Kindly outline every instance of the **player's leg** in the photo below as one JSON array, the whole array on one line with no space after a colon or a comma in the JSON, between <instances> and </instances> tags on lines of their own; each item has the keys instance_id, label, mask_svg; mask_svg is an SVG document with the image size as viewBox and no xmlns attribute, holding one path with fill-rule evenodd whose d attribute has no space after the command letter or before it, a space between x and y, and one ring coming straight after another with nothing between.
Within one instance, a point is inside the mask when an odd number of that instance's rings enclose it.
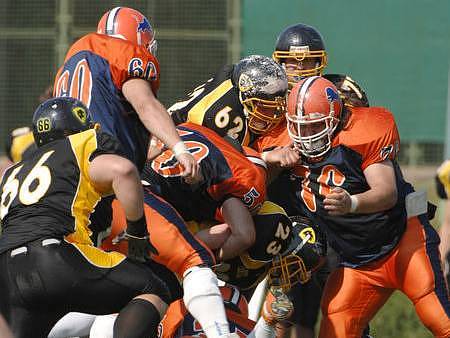
<instances>
[{"instance_id":1,"label":"player's leg","mask_svg":"<svg viewBox=\"0 0 450 338\"><path fill-rule=\"evenodd\" d=\"M90 329L95 320L96 316L90 314L74 312L70 312L59 320L51 330L47 338L65 338L70 337L89 336Z\"/></svg>"},{"instance_id":2,"label":"player's leg","mask_svg":"<svg viewBox=\"0 0 450 338\"><path fill-rule=\"evenodd\" d=\"M217 277L211 268L214 263L214 258L211 251L187 229L186 224L172 206L152 193L146 191L145 198L145 212L149 231L153 245L159 253L152 257L154 261L164 265L178 276L182 281L184 293L184 301L188 310L200 323L207 333L208 337L214 337L229 333L229 329L222 298L219 290ZM125 224L120 221L125 216L120 212L120 208L115 202L113 223Z\"/></svg>"},{"instance_id":3,"label":"player's leg","mask_svg":"<svg viewBox=\"0 0 450 338\"><path fill-rule=\"evenodd\" d=\"M382 282L382 275L377 269L361 270L346 268L341 267L332 272L327 281L322 298L322 318L319 335L320 338L360 338L365 328L371 319L387 300L394 290L381 287L374 279L377 275L381 275L380 281Z\"/></svg>"},{"instance_id":4,"label":"player's leg","mask_svg":"<svg viewBox=\"0 0 450 338\"><path fill-rule=\"evenodd\" d=\"M73 298L70 303L70 310L98 314L107 314L119 312L114 328L114 337L142 337L150 335L156 335L158 325L171 299L165 284L158 278L150 268L143 264L128 260L121 254L115 252L107 253L90 245L72 244L62 242L61 247L67 249L61 252L61 257L69 266L76 267L78 281L72 288Z\"/></svg>"},{"instance_id":5,"label":"player's leg","mask_svg":"<svg viewBox=\"0 0 450 338\"><path fill-rule=\"evenodd\" d=\"M424 216L410 218L408 221L408 227L398 247L396 263L397 279L398 286L413 302L417 313L424 325L437 337L450 337L450 306L447 289L440 262L440 258L438 250L439 240L437 233L428 222Z\"/></svg>"},{"instance_id":6,"label":"player's leg","mask_svg":"<svg viewBox=\"0 0 450 338\"><path fill-rule=\"evenodd\" d=\"M45 276L43 276L39 268L39 257L30 248L30 244L7 251L0 256L0 309L12 331L15 338L38 337L43 337L47 335L53 325L64 313L60 305L58 310L55 305L54 300L48 297L48 286L45 282ZM60 267L56 264L53 265L56 270L60 271ZM50 259L48 259L49 264L55 263ZM61 298L60 302L65 299Z\"/></svg>"}]
</instances>

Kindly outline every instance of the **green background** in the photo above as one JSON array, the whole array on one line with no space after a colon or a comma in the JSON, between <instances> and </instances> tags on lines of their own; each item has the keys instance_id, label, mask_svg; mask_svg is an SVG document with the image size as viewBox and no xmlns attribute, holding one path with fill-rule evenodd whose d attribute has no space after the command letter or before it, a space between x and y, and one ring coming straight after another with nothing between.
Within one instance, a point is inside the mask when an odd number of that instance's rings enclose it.
<instances>
[{"instance_id":1,"label":"green background","mask_svg":"<svg viewBox=\"0 0 450 338\"><path fill-rule=\"evenodd\" d=\"M445 134L449 58L450 50L450 0L346 0L336 1L314 0L303 1L243 0L242 40L243 54L272 54L277 35L288 25L300 22L312 25L320 31L324 39L329 57L329 65L325 73L347 73L365 88L372 105L382 105L388 107L396 117L402 141L444 142Z\"/></svg>"}]
</instances>

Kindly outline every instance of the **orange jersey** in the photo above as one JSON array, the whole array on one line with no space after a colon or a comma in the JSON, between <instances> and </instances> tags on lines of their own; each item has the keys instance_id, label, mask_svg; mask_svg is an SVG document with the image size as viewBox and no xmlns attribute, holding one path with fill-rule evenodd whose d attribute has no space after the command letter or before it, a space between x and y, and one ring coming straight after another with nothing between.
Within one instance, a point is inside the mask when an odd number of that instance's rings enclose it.
<instances>
[{"instance_id":1,"label":"orange jersey","mask_svg":"<svg viewBox=\"0 0 450 338\"><path fill-rule=\"evenodd\" d=\"M392 114L384 108L376 107L364 108L352 108L352 113L345 128L337 134L333 141L332 148L324 157L314 161L302 162L293 169L293 174L301 180L296 188L298 197L301 201L301 208L304 213L325 230L330 244L342 258L344 265L352 267L359 266L377 259L385 255L394 248L400 239L406 226L405 196L413 190L412 186L403 180L400 169L394 160L399 147L399 138L395 122ZM333 187L341 187L352 195L362 193L370 189L364 174L364 171L369 165L391 159L395 171L398 196L397 204L391 210L368 214L350 214L343 217L330 216L323 206L323 200Z\"/></svg>"},{"instance_id":2,"label":"orange jersey","mask_svg":"<svg viewBox=\"0 0 450 338\"><path fill-rule=\"evenodd\" d=\"M185 123L177 127L180 135L189 150L197 160L200 166L203 177L203 181L193 186L186 184L181 176L182 169L171 150L165 150L152 161L146 164L142 178L149 183L149 189L161 196L175 207L185 220L207 221L214 219L223 221L220 210L223 201L230 197L240 198L251 211L257 210L265 199L265 170L249 159L216 133L208 128L190 123Z\"/></svg>"},{"instance_id":3,"label":"orange jersey","mask_svg":"<svg viewBox=\"0 0 450 338\"><path fill-rule=\"evenodd\" d=\"M54 96L69 96L79 99L89 107L94 121L100 123L103 131L116 137L122 144L128 158L140 167L143 166L148 144L148 132L135 114L131 106L124 98L121 91L124 83L131 78L140 78L150 82L151 87L155 95L159 87L159 65L157 59L144 48L122 39L100 34L92 33L86 35L74 43L67 53L64 63L57 73L54 84Z\"/></svg>"},{"instance_id":4,"label":"orange jersey","mask_svg":"<svg viewBox=\"0 0 450 338\"><path fill-rule=\"evenodd\" d=\"M251 146L256 150L261 153L265 151L269 151L275 148L280 147L288 146L292 144L292 140L291 140L287 129L286 120L281 121L276 127L265 134L260 136L253 142Z\"/></svg>"},{"instance_id":5,"label":"orange jersey","mask_svg":"<svg viewBox=\"0 0 450 338\"><path fill-rule=\"evenodd\" d=\"M383 107L355 107L351 109L352 113L345 129L340 132L333 140L333 147L344 146L350 148L360 155L362 159L361 168L363 170L373 163L381 162L387 159L395 159L399 149L400 140L394 117L390 111Z\"/></svg>"},{"instance_id":6,"label":"orange jersey","mask_svg":"<svg viewBox=\"0 0 450 338\"><path fill-rule=\"evenodd\" d=\"M190 268L201 265L210 266L214 265L214 258L209 248L188 231L187 226L178 213L165 201L148 191L144 191L144 210L146 221L151 243L157 250L159 254L152 255L152 260L163 265L176 274L178 278L182 279L183 274ZM115 199L112 205L113 209L113 218L111 226L111 233L106 237L102 243L101 248L107 251L117 251L127 255L128 246L126 241L122 241L117 244L113 244L112 240L126 229L126 220L125 213L120 203Z\"/></svg>"}]
</instances>

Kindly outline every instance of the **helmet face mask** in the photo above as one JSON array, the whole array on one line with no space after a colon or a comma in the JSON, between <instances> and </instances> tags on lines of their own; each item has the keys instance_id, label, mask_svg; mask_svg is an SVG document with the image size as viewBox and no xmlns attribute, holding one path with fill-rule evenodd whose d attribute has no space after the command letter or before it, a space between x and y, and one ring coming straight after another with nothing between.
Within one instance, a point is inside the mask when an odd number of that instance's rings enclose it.
<instances>
[{"instance_id":1,"label":"helmet face mask","mask_svg":"<svg viewBox=\"0 0 450 338\"><path fill-rule=\"evenodd\" d=\"M261 134L269 131L272 129L285 118L285 113L286 97L288 85L286 75L282 67L266 56L255 55L251 55L238 62L234 67L232 76L232 80L239 90L239 99L244 109L250 131L256 134Z\"/></svg>"},{"instance_id":2,"label":"helmet face mask","mask_svg":"<svg viewBox=\"0 0 450 338\"><path fill-rule=\"evenodd\" d=\"M285 98L280 97L276 97L275 100L266 100L254 98L251 98L241 101L244 107L244 112L248 120L248 126L251 131L256 134L262 134L276 127L285 117Z\"/></svg>"},{"instance_id":3,"label":"helmet face mask","mask_svg":"<svg viewBox=\"0 0 450 338\"><path fill-rule=\"evenodd\" d=\"M90 129L93 125L88 108L79 100L69 97L52 98L40 104L34 113L33 118L33 134L37 146L41 146L56 140L65 138L70 135Z\"/></svg>"},{"instance_id":4,"label":"helmet face mask","mask_svg":"<svg viewBox=\"0 0 450 338\"><path fill-rule=\"evenodd\" d=\"M335 131L339 123L342 110L342 103L337 90L331 82L321 77L314 76L303 80L296 85L292 90L288 99L288 111L286 115L289 135L293 141L296 148L305 156L309 158L317 158L323 156L330 150Z\"/></svg>"},{"instance_id":5,"label":"helmet face mask","mask_svg":"<svg viewBox=\"0 0 450 338\"><path fill-rule=\"evenodd\" d=\"M272 56L274 60L285 68L289 83L291 89L295 84L305 77L322 75L324 69L327 65L327 55L322 37L318 31L313 27L303 24L297 24L288 27L283 31L279 35L276 42L275 50Z\"/></svg>"},{"instance_id":6,"label":"helmet face mask","mask_svg":"<svg viewBox=\"0 0 450 338\"><path fill-rule=\"evenodd\" d=\"M312 273L322 266L325 261L326 253L326 241L322 233L313 227L308 219L300 216L291 217L293 224L291 242L288 248L274 259L268 275L269 283L273 287L281 289L283 292L287 292L295 285L299 283L303 284L310 280Z\"/></svg>"},{"instance_id":7,"label":"helmet face mask","mask_svg":"<svg viewBox=\"0 0 450 338\"><path fill-rule=\"evenodd\" d=\"M303 154L308 157L318 157L322 156L330 149L332 141L333 134L338 124L339 120L336 119L330 116L325 116L322 115L313 119L303 118L293 115L288 115L288 131L290 136L294 141L294 146Z\"/></svg>"}]
</instances>

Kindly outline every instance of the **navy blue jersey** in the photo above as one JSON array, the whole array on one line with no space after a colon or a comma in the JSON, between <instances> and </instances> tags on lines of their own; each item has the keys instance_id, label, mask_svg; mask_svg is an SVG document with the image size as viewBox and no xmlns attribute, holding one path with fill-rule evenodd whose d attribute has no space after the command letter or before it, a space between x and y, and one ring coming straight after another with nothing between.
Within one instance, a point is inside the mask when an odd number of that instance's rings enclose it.
<instances>
[{"instance_id":1,"label":"navy blue jersey","mask_svg":"<svg viewBox=\"0 0 450 338\"><path fill-rule=\"evenodd\" d=\"M100 123L102 130L119 140L127 157L141 170L144 164L148 148L149 134L130 104L125 100L122 94L122 84L131 78L141 78L150 82L152 89L155 94L159 86L159 80L158 61L143 47L137 46L125 40L104 35L92 33L81 38L71 47L66 57L64 64L60 69L55 79L54 90L54 96L69 96L77 98L87 105L94 121Z\"/></svg>"},{"instance_id":2,"label":"navy blue jersey","mask_svg":"<svg viewBox=\"0 0 450 338\"><path fill-rule=\"evenodd\" d=\"M186 221L192 220L199 221L210 221L214 219L221 221L220 206L228 197L236 197L241 199L250 210L258 209L261 205L265 198L265 171L257 166L225 140L213 131L207 128L190 123L186 123L176 127L186 146L199 163L203 179L198 185L188 185L181 176L182 169L171 150L165 150L152 161L146 164L142 174L142 179L150 184L146 187L173 205Z\"/></svg>"},{"instance_id":3,"label":"navy blue jersey","mask_svg":"<svg viewBox=\"0 0 450 338\"><path fill-rule=\"evenodd\" d=\"M309 161L295 167L292 174L301 179L301 186L297 186L297 195L302 211L326 232L329 243L341 257L343 265L353 267L359 266L373 261L387 254L396 246L405 230L407 220L405 205L405 198L408 193L413 192L413 187L403 179L401 171L395 160L399 140L395 122L391 113L383 108L371 107L373 108L359 108L352 115L348 124L348 128L343 130L335 137L331 151L322 159L318 161ZM369 165L391 159L394 166L398 196L397 204L391 210L367 214L347 214L343 216L330 216L323 207L323 200L333 187L341 187L352 195L362 193L370 189L363 172Z\"/></svg>"}]
</instances>

